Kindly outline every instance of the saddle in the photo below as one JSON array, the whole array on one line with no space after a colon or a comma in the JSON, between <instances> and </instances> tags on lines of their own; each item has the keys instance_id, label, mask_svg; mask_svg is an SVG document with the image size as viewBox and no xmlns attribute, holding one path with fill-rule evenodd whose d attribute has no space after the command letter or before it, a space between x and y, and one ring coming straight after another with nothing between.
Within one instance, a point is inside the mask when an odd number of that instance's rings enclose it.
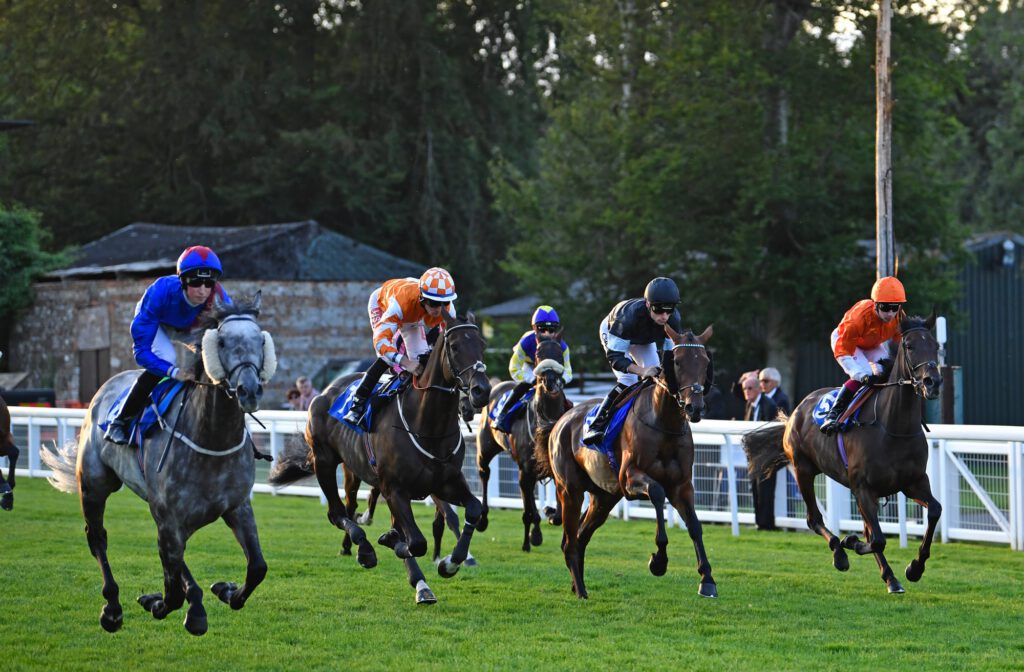
<instances>
[{"instance_id":1,"label":"saddle","mask_svg":"<svg viewBox=\"0 0 1024 672\"><path fill-rule=\"evenodd\" d=\"M515 388L510 388L500 397L488 415L494 428L505 433L509 433L513 422L523 413L534 396L535 392L534 388L530 388L514 405L507 410L505 408L512 393ZM495 422L505 412L504 421L500 425Z\"/></svg>"},{"instance_id":2,"label":"saddle","mask_svg":"<svg viewBox=\"0 0 1024 672\"><path fill-rule=\"evenodd\" d=\"M357 426L344 421L344 416L350 409L355 392L361 382L361 378L356 378L335 400L328 413L359 433L367 432L372 433L373 429L372 419L387 405L411 384L413 377L407 374L390 375L385 374L375 386L368 400L365 413Z\"/></svg>"},{"instance_id":3,"label":"saddle","mask_svg":"<svg viewBox=\"0 0 1024 672\"><path fill-rule=\"evenodd\" d=\"M600 444L592 446L583 444L581 440L579 446L604 453L613 469L617 474L619 467L613 446L624 425L626 417L642 390L655 384L653 380L645 379L639 381L622 392L613 407L612 416L606 428L603 439ZM595 406L586 415L581 433L581 437L585 434L596 417L600 406Z\"/></svg>"},{"instance_id":4,"label":"saddle","mask_svg":"<svg viewBox=\"0 0 1024 672\"><path fill-rule=\"evenodd\" d=\"M844 432L857 421L859 414L865 403L882 386L866 385L860 388L846 409L840 416L838 420L838 433ZM825 417L834 404L841 388L835 388L822 395L812 413L812 418L819 427L824 423Z\"/></svg>"}]
</instances>

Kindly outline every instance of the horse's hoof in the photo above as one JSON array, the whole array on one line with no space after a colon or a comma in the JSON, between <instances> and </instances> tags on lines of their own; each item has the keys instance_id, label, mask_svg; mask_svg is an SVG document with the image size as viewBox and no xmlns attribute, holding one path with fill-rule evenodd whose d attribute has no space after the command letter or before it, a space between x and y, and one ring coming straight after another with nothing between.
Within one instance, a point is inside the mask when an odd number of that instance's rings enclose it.
<instances>
[{"instance_id":1,"label":"horse's hoof","mask_svg":"<svg viewBox=\"0 0 1024 672\"><path fill-rule=\"evenodd\" d=\"M401 542L396 543L393 549L396 556L401 559L408 559L413 557L408 544L403 541L399 541Z\"/></svg>"},{"instance_id":2,"label":"horse's hoof","mask_svg":"<svg viewBox=\"0 0 1024 672\"><path fill-rule=\"evenodd\" d=\"M905 590L898 580L894 577L887 582L887 589L890 594L901 594L905 593Z\"/></svg>"},{"instance_id":3,"label":"horse's hoof","mask_svg":"<svg viewBox=\"0 0 1024 672\"><path fill-rule=\"evenodd\" d=\"M531 533L530 537L530 541L533 546L541 546L543 542L543 535L539 527L534 527Z\"/></svg>"},{"instance_id":4,"label":"horse's hoof","mask_svg":"<svg viewBox=\"0 0 1024 672\"><path fill-rule=\"evenodd\" d=\"M660 555L656 553L652 553L648 566L652 575L662 577L666 572L668 559L666 555Z\"/></svg>"},{"instance_id":5,"label":"horse's hoof","mask_svg":"<svg viewBox=\"0 0 1024 672\"><path fill-rule=\"evenodd\" d=\"M415 603L419 605L429 605L437 603L437 599L433 592L428 587L424 587L417 590Z\"/></svg>"},{"instance_id":6,"label":"horse's hoof","mask_svg":"<svg viewBox=\"0 0 1024 672\"><path fill-rule=\"evenodd\" d=\"M699 584L698 593L700 596L710 598L717 598L718 596L717 587L715 583L709 582L703 582Z\"/></svg>"},{"instance_id":7,"label":"horse's hoof","mask_svg":"<svg viewBox=\"0 0 1024 672\"><path fill-rule=\"evenodd\" d=\"M154 593L142 595L137 598L137 602L147 611L151 612L156 608L157 604L163 602L161 593Z\"/></svg>"},{"instance_id":8,"label":"horse's hoof","mask_svg":"<svg viewBox=\"0 0 1024 672\"><path fill-rule=\"evenodd\" d=\"M0 508L7 511L11 511L13 508L13 493L9 491L0 496Z\"/></svg>"},{"instance_id":9,"label":"horse's hoof","mask_svg":"<svg viewBox=\"0 0 1024 672\"><path fill-rule=\"evenodd\" d=\"M489 525L489 519L486 511L481 513L481 514L477 523L476 528L477 531L482 532L486 531Z\"/></svg>"},{"instance_id":10,"label":"horse's hoof","mask_svg":"<svg viewBox=\"0 0 1024 672\"><path fill-rule=\"evenodd\" d=\"M237 589L237 584L230 582L217 582L211 586L210 590L223 602L230 605L230 601L232 596Z\"/></svg>"},{"instance_id":11,"label":"horse's hoof","mask_svg":"<svg viewBox=\"0 0 1024 672\"><path fill-rule=\"evenodd\" d=\"M919 581L923 574L924 568L924 564L915 559L910 562L906 568L905 573L907 579L912 582L916 582Z\"/></svg>"},{"instance_id":12,"label":"horse's hoof","mask_svg":"<svg viewBox=\"0 0 1024 672\"><path fill-rule=\"evenodd\" d=\"M531 545L529 542L525 542L522 547L523 552L530 552L531 550Z\"/></svg>"},{"instance_id":13,"label":"horse's hoof","mask_svg":"<svg viewBox=\"0 0 1024 672\"><path fill-rule=\"evenodd\" d=\"M357 524L362 525L372 525L374 519L367 513L369 512L365 512L358 515L356 519Z\"/></svg>"},{"instance_id":14,"label":"horse's hoof","mask_svg":"<svg viewBox=\"0 0 1024 672\"><path fill-rule=\"evenodd\" d=\"M460 564L451 562L451 555L448 555L438 561L437 568L438 574L443 578L448 579L454 577L458 572L460 568Z\"/></svg>"},{"instance_id":15,"label":"horse's hoof","mask_svg":"<svg viewBox=\"0 0 1024 672\"><path fill-rule=\"evenodd\" d=\"M119 630L123 624L123 612L120 605L112 606L108 604L101 609L100 623L103 629L108 632L113 633Z\"/></svg>"},{"instance_id":16,"label":"horse's hoof","mask_svg":"<svg viewBox=\"0 0 1024 672\"><path fill-rule=\"evenodd\" d=\"M399 532L396 529L392 528L380 535L377 542L378 544L394 550L401 539Z\"/></svg>"},{"instance_id":17,"label":"horse's hoof","mask_svg":"<svg viewBox=\"0 0 1024 672\"><path fill-rule=\"evenodd\" d=\"M850 567L849 558L843 549L839 548L833 555L833 566L839 571L843 572L848 571Z\"/></svg>"},{"instance_id":18,"label":"horse's hoof","mask_svg":"<svg viewBox=\"0 0 1024 672\"><path fill-rule=\"evenodd\" d=\"M184 622L185 629L191 634L195 636L200 636L206 633L208 629L208 620L205 613L197 615L192 615L192 608L187 613Z\"/></svg>"},{"instance_id":19,"label":"horse's hoof","mask_svg":"<svg viewBox=\"0 0 1024 672\"><path fill-rule=\"evenodd\" d=\"M350 545L349 547L348 547L343 546L339 551L339 555L342 556L351 556L352 554Z\"/></svg>"},{"instance_id":20,"label":"horse's hoof","mask_svg":"<svg viewBox=\"0 0 1024 672\"><path fill-rule=\"evenodd\" d=\"M842 541L842 546L847 549L856 551L856 548L860 541L857 535L852 534L845 537Z\"/></svg>"},{"instance_id":21,"label":"horse's hoof","mask_svg":"<svg viewBox=\"0 0 1024 672\"><path fill-rule=\"evenodd\" d=\"M357 556L357 561L359 565L365 569L372 569L377 565L378 561L375 551L372 546L367 541L362 544L360 544Z\"/></svg>"},{"instance_id":22,"label":"horse's hoof","mask_svg":"<svg viewBox=\"0 0 1024 672\"><path fill-rule=\"evenodd\" d=\"M471 555L467 555L467 558L463 564L464 566L469 567L475 567L479 566L478 561Z\"/></svg>"}]
</instances>

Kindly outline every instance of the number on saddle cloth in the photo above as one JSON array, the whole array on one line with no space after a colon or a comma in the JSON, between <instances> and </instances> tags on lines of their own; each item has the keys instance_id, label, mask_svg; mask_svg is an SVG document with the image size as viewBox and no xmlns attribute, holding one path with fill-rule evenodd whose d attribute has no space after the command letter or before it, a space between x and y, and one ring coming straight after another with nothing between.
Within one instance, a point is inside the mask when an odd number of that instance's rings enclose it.
<instances>
[{"instance_id":1,"label":"number on saddle cloth","mask_svg":"<svg viewBox=\"0 0 1024 672\"><path fill-rule=\"evenodd\" d=\"M598 445L587 445L580 442L582 447L601 452L607 456L614 471L617 472L619 468L614 450L614 443L623 427L627 416L642 389L652 383L646 378L634 384L622 392L614 414L606 427L603 439ZM581 437L585 435L596 418L600 405L590 409L585 417Z\"/></svg>"},{"instance_id":2,"label":"number on saddle cloth","mask_svg":"<svg viewBox=\"0 0 1024 672\"><path fill-rule=\"evenodd\" d=\"M393 375L389 377L386 373L375 386L366 405L366 410L358 426L354 426L344 420L344 415L350 410L355 392L361 382L362 378L356 378L336 399L329 410L329 414L357 432L372 431L372 417L409 385L412 379L409 375Z\"/></svg>"},{"instance_id":3,"label":"number on saddle cloth","mask_svg":"<svg viewBox=\"0 0 1024 672\"><path fill-rule=\"evenodd\" d=\"M489 413L490 420L495 428L507 433L511 431L511 424L524 412L534 395L534 388L530 388L512 407L505 411L505 407L515 387L505 391ZM495 423L499 417L503 412L506 413L500 427Z\"/></svg>"},{"instance_id":4,"label":"number on saddle cloth","mask_svg":"<svg viewBox=\"0 0 1024 672\"><path fill-rule=\"evenodd\" d=\"M132 420L130 431L130 444L142 451L144 438L150 434L159 421L166 413L172 402L184 388L185 382L164 378L155 386L150 395L150 401L141 414ZM108 409L105 419L99 425L101 430L106 431L110 424L119 414L131 390L131 386L127 386L120 394L113 405Z\"/></svg>"},{"instance_id":5,"label":"number on saddle cloth","mask_svg":"<svg viewBox=\"0 0 1024 672\"><path fill-rule=\"evenodd\" d=\"M832 389L825 393L819 400L812 412L812 417L815 423L820 427L824 422L826 416L833 406L842 388L841 387ZM846 409L854 409L854 413L848 416L839 427L839 432L843 432L858 419L862 406L860 402L874 387L867 385L863 385L858 391Z\"/></svg>"}]
</instances>

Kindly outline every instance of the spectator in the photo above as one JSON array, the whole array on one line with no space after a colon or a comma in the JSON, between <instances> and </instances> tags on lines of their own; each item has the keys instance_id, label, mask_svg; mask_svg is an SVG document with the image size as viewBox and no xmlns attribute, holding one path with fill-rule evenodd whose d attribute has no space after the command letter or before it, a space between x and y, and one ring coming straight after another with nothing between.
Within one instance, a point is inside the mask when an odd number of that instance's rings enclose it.
<instances>
[{"instance_id":1,"label":"spectator","mask_svg":"<svg viewBox=\"0 0 1024 672\"><path fill-rule=\"evenodd\" d=\"M287 391L286 396L287 401L283 408L286 410L303 410L301 407L301 392L296 387L292 387Z\"/></svg>"},{"instance_id":2,"label":"spectator","mask_svg":"<svg viewBox=\"0 0 1024 672\"><path fill-rule=\"evenodd\" d=\"M758 475L750 474L750 483L757 529L764 530L775 530L774 507L776 473L767 478L762 478ZM761 392L760 384L757 377L745 374L741 382L743 392L747 403L746 407L745 420L752 421L769 421L774 420L777 414L777 407L771 398Z\"/></svg>"},{"instance_id":3,"label":"spectator","mask_svg":"<svg viewBox=\"0 0 1024 672\"><path fill-rule=\"evenodd\" d=\"M791 411L791 403L789 398L780 386L781 380L781 376L777 368L771 367L767 367L759 371L758 376L761 392L773 401L779 410L788 415Z\"/></svg>"},{"instance_id":4,"label":"spectator","mask_svg":"<svg viewBox=\"0 0 1024 672\"><path fill-rule=\"evenodd\" d=\"M705 411L704 417L707 419L729 419L725 407L725 401L721 392L716 385L711 385L704 395Z\"/></svg>"},{"instance_id":5,"label":"spectator","mask_svg":"<svg viewBox=\"0 0 1024 672\"><path fill-rule=\"evenodd\" d=\"M296 379L295 387L300 392L299 401L299 407L297 410L308 411L309 405L314 397L321 393L313 387L311 382L307 376L301 376Z\"/></svg>"}]
</instances>

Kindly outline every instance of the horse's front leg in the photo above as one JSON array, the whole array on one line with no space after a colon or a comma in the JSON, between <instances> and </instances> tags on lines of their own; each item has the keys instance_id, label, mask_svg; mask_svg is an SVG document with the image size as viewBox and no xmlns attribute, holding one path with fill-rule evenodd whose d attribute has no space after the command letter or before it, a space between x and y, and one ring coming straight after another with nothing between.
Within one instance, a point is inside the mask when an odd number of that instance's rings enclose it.
<instances>
[{"instance_id":1,"label":"horse's front leg","mask_svg":"<svg viewBox=\"0 0 1024 672\"><path fill-rule=\"evenodd\" d=\"M935 530L942 512L942 507L931 491L928 476L923 474L921 479L913 485L903 490L909 498L916 500L926 507L928 520L925 534L920 546L917 557L909 563L905 571L906 578L913 582L919 581L925 570L925 564L930 556L930 550Z\"/></svg>"},{"instance_id":2,"label":"horse's front leg","mask_svg":"<svg viewBox=\"0 0 1024 672\"><path fill-rule=\"evenodd\" d=\"M222 515L225 523L231 528L247 559L246 577L241 587L232 582L219 582L212 585L210 590L234 610L241 609L257 586L263 581L267 572L267 565L262 554L255 518L250 502L247 498L242 505Z\"/></svg>"},{"instance_id":3,"label":"horse's front leg","mask_svg":"<svg viewBox=\"0 0 1024 672\"><path fill-rule=\"evenodd\" d=\"M702 538L702 526L696 513L694 498L693 482L688 479L668 492L670 503L682 513L687 530L695 549L697 561L697 570L701 578L698 594L705 597L718 597L716 582L713 578L710 562L707 557Z\"/></svg>"},{"instance_id":4,"label":"horse's front leg","mask_svg":"<svg viewBox=\"0 0 1024 672\"><path fill-rule=\"evenodd\" d=\"M164 520L157 523L158 533L158 545L164 576L164 593L144 594L138 598L139 604L157 619L162 620L171 612L180 608L184 603L186 598L183 573L185 544L188 534L183 529L171 529L172 525Z\"/></svg>"},{"instance_id":5,"label":"horse's front leg","mask_svg":"<svg viewBox=\"0 0 1024 672\"><path fill-rule=\"evenodd\" d=\"M490 425L490 420L485 412L482 416L484 425L478 434L477 441L477 468L482 490L482 508L477 530L485 531L489 524L488 486L491 473L490 464L494 457L502 451L502 447L494 437Z\"/></svg>"},{"instance_id":6,"label":"horse's front leg","mask_svg":"<svg viewBox=\"0 0 1024 672\"><path fill-rule=\"evenodd\" d=\"M438 565L438 572L444 578L449 578L455 575L463 562L467 559L473 534L481 515L482 506L480 502L471 492L460 470L453 472L453 478L445 483L438 494L444 500L463 507L465 511L465 519L463 529L451 555L441 560Z\"/></svg>"},{"instance_id":7,"label":"horse's front leg","mask_svg":"<svg viewBox=\"0 0 1024 672\"><path fill-rule=\"evenodd\" d=\"M620 479L620 484L627 497L634 498L645 496L649 499L655 511L656 517L656 533L655 540L657 551L650 556L649 569L654 576L661 576L665 574L668 562L667 551L668 539L664 514L665 492L662 486L647 474L639 469L634 465L627 465Z\"/></svg>"},{"instance_id":8,"label":"horse's front leg","mask_svg":"<svg viewBox=\"0 0 1024 672\"><path fill-rule=\"evenodd\" d=\"M881 530L878 518L878 508L877 499L862 488L858 488L854 492L864 525L864 533L869 542L862 542L854 535L850 535L843 540L843 546L854 551L859 555L873 554L879 567L882 580L885 581L889 593L897 594L906 592L894 574L884 555L886 540Z\"/></svg>"},{"instance_id":9,"label":"horse's front leg","mask_svg":"<svg viewBox=\"0 0 1024 672\"><path fill-rule=\"evenodd\" d=\"M427 551L427 542L424 536L416 524L409 497L405 493L393 491L384 495L392 512L393 530L397 532L398 537L395 541L394 545L380 541L393 549L398 557L404 559L410 557L423 557ZM392 535L385 533L380 540Z\"/></svg>"}]
</instances>

